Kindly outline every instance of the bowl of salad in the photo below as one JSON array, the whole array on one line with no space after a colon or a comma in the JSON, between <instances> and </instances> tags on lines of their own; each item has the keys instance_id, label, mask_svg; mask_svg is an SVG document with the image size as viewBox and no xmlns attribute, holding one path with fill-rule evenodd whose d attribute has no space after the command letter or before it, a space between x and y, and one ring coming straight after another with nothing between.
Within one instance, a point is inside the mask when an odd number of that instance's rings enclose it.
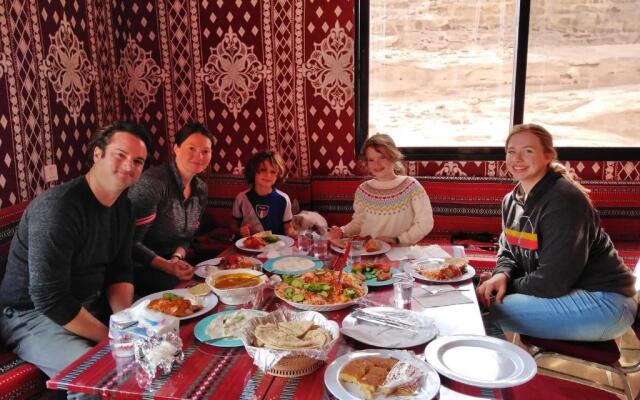
<instances>
[{"instance_id":1,"label":"bowl of salad","mask_svg":"<svg viewBox=\"0 0 640 400\"><path fill-rule=\"evenodd\" d=\"M350 272L361 278L367 286L381 286L390 285L393 283L392 276L402 271L392 267L391 263L387 262L364 262L356 263L351 267L346 267L344 271Z\"/></svg>"},{"instance_id":2,"label":"bowl of salad","mask_svg":"<svg viewBox=\"0 0 640 400\"><path fill-rule=\"evenodd\" d=\"M299 275L283 275L283 281L275 289L276 296L293 307L304 310L318 311L320 312L337 310L349 307L368 293L367 287L363 282L361 278L352 273L335 271L324 269L319 269Z\"/></svg>"}]
</instances>

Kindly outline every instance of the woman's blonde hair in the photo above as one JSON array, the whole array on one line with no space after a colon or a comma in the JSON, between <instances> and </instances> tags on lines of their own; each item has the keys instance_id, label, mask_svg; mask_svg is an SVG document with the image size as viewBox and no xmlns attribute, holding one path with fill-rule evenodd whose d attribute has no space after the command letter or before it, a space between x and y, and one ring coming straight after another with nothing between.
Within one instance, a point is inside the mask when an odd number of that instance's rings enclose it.
<instances>
[{"instance_id":1,"label":"woman's blonde hair","mask_svg":"<svg viewBox=\"0 0 640 400\"><path fill-rule=\"evenodd\" d=\"M402 162L404 156L396 146L392 138L386 134L376 133L378 134L373 135L366 140L360 152L360 159L366 162L366 151L368 148L372 148L378 152L384 154L387 159L391 160L394 164L393 168L395 173L398 175L405 175L405 168Z\"/></svg>"},{"instance_id":2,"label":"woman's blonde hair","mask_svg":"<svg viewBox=\"0 0 640 400\"><path fill-rule=\"evenodd\" d=\"M558 162L558 155L553 145L553 136L543 127L536 124L522 124L513 126L505 142L505 150L508 145L511 138L517 134L527 132L532 134L540 140L544 152L553 156L548 168L553 171L560 174L577 188L589 199L590 190L586 188L573 178L565 166Z\"/></svg>"}]
</instances>

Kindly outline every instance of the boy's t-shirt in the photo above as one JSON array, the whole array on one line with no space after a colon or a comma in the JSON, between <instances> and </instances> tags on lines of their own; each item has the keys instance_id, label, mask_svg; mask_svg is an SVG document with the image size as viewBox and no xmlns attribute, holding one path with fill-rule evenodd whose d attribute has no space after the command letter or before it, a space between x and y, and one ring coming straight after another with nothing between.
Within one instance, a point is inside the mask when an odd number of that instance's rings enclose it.
<instances>
[{"instance_id":1,"label":"boy's t-shirt","mask_svg":"<svg viewBox=\"0 0 640 400\"><path fill-rule=\"evenodd\" d=\"M252 188L244 191L238 194L235 199L232 212L234 218L242 225L248 224L252 234L268 230L275 234L285 235L284 224L291 221L293 217L291 207L291 203L288 195L279 190L275 189L269 194L265 196L258 195Z\"/></svg>"}]
</instances>

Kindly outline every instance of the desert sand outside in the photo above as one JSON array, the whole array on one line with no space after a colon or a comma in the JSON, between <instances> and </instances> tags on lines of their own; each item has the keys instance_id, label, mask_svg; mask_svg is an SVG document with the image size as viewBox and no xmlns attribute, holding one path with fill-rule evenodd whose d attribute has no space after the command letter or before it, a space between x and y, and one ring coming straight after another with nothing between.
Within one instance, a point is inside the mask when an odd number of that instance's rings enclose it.
<instances>
[{"instance_id":1,"label":"desert sand outside","mask_svg":"<svg viewBox=\"0 0 640 400\"><path fill-rule=\"evenodd\" d=\"M400 146L501 146L508 132L511 103L515 0L481 0L460 2L455 0L372 0L370 7L370 71L369 132L391 133ZM578 0L534 1L532 5L524 121L543 124L554 134L557 146L602 147L640 146L640 0Z\"/></svg>"}]
</instances>

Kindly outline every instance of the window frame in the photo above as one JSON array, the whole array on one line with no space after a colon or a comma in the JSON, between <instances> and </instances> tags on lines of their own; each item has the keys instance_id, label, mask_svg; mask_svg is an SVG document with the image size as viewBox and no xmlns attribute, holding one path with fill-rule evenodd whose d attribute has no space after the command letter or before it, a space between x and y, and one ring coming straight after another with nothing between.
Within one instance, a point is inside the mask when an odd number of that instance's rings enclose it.
<instances>
[{"instance_id":1,"label":"window frame","mask_svg":"<svg viewBox=\"0 0 640 400\"><path fill-rule=\"evenodd\" d=\"M355 50L355 89L354 95L355 109L355 144L356 156L360 153L362 147L368 136L369 92L369 23L370 15L369 0L355 0ZM515 19L516 23L514 51L512 95L510 118L510 127L522 123L524 119L527 59L531 0L516 0L516 12ZM400 147L407 160L476 160L480 161L493 160L504 160L505 156L504 146L491 147ZM615 161L640 160L640 147L556 147L559 159L569 161L575 160L592 161Z\"/></svg>"}]
</instances>

